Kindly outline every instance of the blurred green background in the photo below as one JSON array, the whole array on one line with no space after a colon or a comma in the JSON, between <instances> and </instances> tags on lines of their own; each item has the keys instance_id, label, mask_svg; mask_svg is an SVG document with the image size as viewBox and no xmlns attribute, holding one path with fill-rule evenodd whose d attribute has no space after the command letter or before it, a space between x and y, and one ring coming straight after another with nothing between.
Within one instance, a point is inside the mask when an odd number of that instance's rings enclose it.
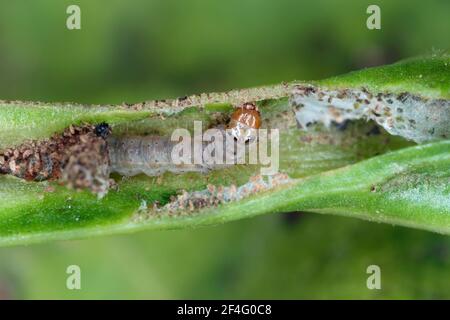
<instances>
[{"instance_id":1,"label":"blurred green background","mask_svg":"<svg viewBox=\"0 0 450 320\"><path fill-rule=\"evenodd\" d=\"M449 0L433 1L407 0L388 1L337 1L333 0L293 1L232 0L222 1L198 0L141 0L78 1L52 0L0 0L0 99L11 99L51 101L68 101L100 104L129 102L276 83L281 81L318 79L365 67L388 63L407 57L449 48L450 4ZM0 298L157 298L290 298L450 298L450 238L436 234L343 218L306 214L269 215L210 228L165 232L146 232L130 235L11 248L0 248ZM80 265L82 273L82 291L66 290L66 267L72 264ZM81 6L82 30L66 30L66 9L71 3ZM382 30L366 29L366 9L369 4L378 4L381 8ZM382 290L368 290L366 268L371 264L380 265L382 273Z\"/></svg>"}]
</instances>

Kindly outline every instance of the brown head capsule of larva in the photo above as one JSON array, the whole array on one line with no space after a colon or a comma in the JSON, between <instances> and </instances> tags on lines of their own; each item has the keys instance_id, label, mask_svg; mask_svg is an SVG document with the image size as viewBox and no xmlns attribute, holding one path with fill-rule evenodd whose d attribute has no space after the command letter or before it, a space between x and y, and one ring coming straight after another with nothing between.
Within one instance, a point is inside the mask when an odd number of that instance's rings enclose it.
<instances>
[{"instance_id":1,"label":"brown head capsule of larva","mask_svg":"<svg viewBox=\"0 0 450 320\"><path fill-rule=\"evenodd\" d=\"M231 117L231 120L227 129L231 130L231 133L237 140L246 142L247 141L254 141L257 137L257 131L261 125L261 118L260 113L256 104L251 102L247 102L242 105L235 110Z\"/></svg>"}]
</instances>

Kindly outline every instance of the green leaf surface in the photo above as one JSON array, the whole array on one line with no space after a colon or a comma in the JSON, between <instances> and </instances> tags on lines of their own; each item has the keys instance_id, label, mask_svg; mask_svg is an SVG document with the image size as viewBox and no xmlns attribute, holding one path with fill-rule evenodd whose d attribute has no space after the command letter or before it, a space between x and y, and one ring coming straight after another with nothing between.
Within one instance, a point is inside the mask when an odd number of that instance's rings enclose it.
<instances>
[{"instance_id":1,"label":"green leaf surface","mask_svg":"<svg viewBox=\"0 0 450 320\"><path fill-rule=\"evenodd\" d=\"M418 57L405 60L390 65L366 69L349 73L345 75L334 77L319 81L318 83L325 86L341 88L358 87L363 86L374 92L387 92L400 93L407 92L430 98L437 98L450 99L450 56L446 54L436 54L430 56Z\"/></svg>"},{"instance_id":2,"label":"green leaf surface","mask_svg":"<svg viewBox=\"0 0 450 320\"><path fill-rule=\"evenodd\" d=\"M221 204L216 207L182 211L171 214L162 211L156 214L150 208L156 200L163 206L183 190L192 191L204 190L209 184L219 186L242 185L259 172L260 166L240 165L211 171L207 174L195 173L174 174L166 173L159 177L136 176L130 177L113 176L119 186L101 199L87 191L70 190L54 182L28 182L12 176L0 175L0 245L14 245L53 240L78 238L148 229L164 229L185 228L217 224L262 214L295 211L306 211L342 215L450 234L450 141L446 140L416 146L400 137L390 135L373 123L355 120L345 128L316 126L308 131L298 130L293 109L288 100L290 84L245 90L224 94L212 94L178 106L178 100L165 101L162 106L149 102L139 106L89 106L11 102L0 102L0 150L16 146L27 140L46 138L72 124L109 122L115 135L169 135L176 128L192 129L193 120L202 120L205 128L217 125L217 119L229 116L232 105L240 101L257 101L263 117L263 127L280 129L280 171L290 176L289 182L269 190L254 193L238 201ZM365 70L314 83L322 87L367 88L373 92L406 92L431 98L448 99L450 78L448 55L409 60L389 66Z\"/></svg>"}]
</instances>

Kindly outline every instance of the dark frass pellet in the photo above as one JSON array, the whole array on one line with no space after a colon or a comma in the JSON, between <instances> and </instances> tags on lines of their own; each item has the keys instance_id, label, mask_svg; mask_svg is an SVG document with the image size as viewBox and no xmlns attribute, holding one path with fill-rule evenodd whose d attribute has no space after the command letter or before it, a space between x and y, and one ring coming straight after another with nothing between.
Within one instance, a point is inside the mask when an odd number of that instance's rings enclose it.
<instances>
[{"instance_id":1,"label":"dark frass pellet","mask_svg":"<svg viewBox=\"0 0 450 320\"><path fill-rule=\"evenodd\" d=\"M106 139L111 132L111 130L109 124L103 122L95 126L95 134L99 137L103 137L101 138Z\"/></svg>"}]
</instances>

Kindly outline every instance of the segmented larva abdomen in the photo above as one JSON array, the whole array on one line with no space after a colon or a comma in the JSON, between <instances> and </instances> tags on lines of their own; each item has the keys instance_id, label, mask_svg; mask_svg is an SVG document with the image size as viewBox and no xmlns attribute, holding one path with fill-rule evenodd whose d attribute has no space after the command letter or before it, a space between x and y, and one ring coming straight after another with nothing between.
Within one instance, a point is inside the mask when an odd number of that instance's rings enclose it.
<instances>
[{"instance_id":1,"label":"segmented larva abdomen","mask_svg":"<svg viewBox=\"0 0 450 320\"><path fill-rule=\"evenodd\" d=\"M194 152L199 152L203 153L210 146L211 142L202 141L201 137L195 138L197 144L201 145L201 150L195 150L191 148L191 162L184 164L175 164L172 158L172 151L175 145L179 143L178 141L171 141L169 137L153 136L111 137L107 139L108 143L111 172L116 172L122 175L131 176L143 173L149 176L156 176L168 171L173 173L196 172L206 172L211 169L217 169L226 166L241 163L245 158L246 148L240 149L236 147L236 142L230 134L232 143L227 143L226 139L223 140L223 161L220 163L212 163L202 162L197 165L194 161ZM228 164L227 159L232 159ZM225 131L221 131L225 136ZM194 146L195 142L193 141L192 147Z\"/></svg>"},{"instance_id":2,"label":"segmented larva abdomen","mask_svg":"<svg viewBox=\"0 0 450 320\"><path fill-rule=\"evenodd\" d=\"M171 161L171 153L174 146L177 142L170 141L169 138L157 136L136 136L134 137L108 138L109 155L110 159L111 171L127 176L131 176L143 173L150 176L155 176L167 171L178 173L193 171L205 171L205 168L199 165L188 164L176 165Z\"/></svg>"}]
</instances>

